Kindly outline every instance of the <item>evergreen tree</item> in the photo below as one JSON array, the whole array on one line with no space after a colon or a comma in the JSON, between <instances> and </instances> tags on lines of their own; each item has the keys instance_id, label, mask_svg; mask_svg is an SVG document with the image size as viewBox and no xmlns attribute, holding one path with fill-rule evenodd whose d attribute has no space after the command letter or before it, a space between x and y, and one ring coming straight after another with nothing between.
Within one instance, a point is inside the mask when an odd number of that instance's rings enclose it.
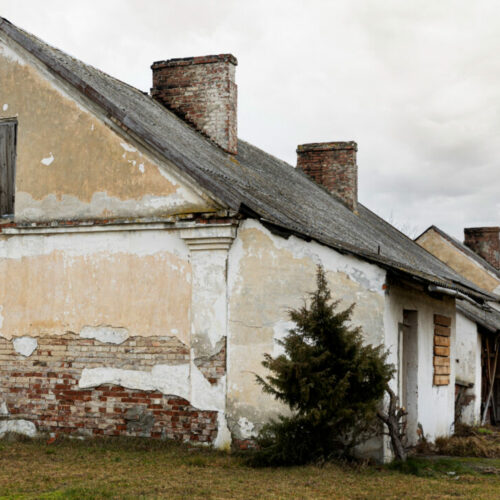
<instances>
[{"instance_id":1,"label":"evergreen tree","mask_svg":"<svg viewBox=\"0 0 500 500\"><path fill-rule=\"evenodd\" d=\"M257 375L258 382L263 386L263 390L289 406L291 411L289 416L282 416L264 427L258 437L258 449L250 460L255 465L280 465L299 464L336 457L349 456L354 446L374 435L376 428L376 415L386 387L393 374L393 367L386 362L387 354L382 348L364 344L360 328L349 326L354 304L344 311L336 312L339 302L332 302L323 267L317 266L317 290L310 294L310 304L289 312L290 317L296 325L281 342L285 353L276 357L266 354L262 364L271 372L265 379Z\"/></svg>"}]
</instances>

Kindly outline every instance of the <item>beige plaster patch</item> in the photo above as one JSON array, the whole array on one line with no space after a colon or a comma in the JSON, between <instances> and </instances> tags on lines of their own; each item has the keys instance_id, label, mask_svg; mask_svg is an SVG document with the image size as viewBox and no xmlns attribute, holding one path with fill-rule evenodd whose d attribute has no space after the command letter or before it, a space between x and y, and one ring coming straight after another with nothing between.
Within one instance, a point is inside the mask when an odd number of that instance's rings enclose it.
<instances>
[{"instance_id":1,"label":"beige plaster patch","mask_svg":"<svg viewBox=\"0 0 500 500\"><path fill-rule=\"evenodd\" d=\"M190 211L208 211L212 209L207 202L181 184L151 158L120 137L100 119L88 111L62 91L30 64L22 64L0 51L0 102L9 103L0 108L0 118L18 117L18 138L16 172L16 212L26 219L43 219L42 203L49 198L51 210L56 200L60 217L76 218L80 216L107 217L122 215L120 202L136 201L136 216L154 213L184 213ZM98 205L95 197L98 193L105 197L107 201ZM130 208L127 204L125 216L129 216ZM94 210L89 210L88 204L97 206ZM172 200L171 204L161 199Z\"/></svg>"},{"instance_id":2,"label":"beige plaster patch","mask_svg":"<svg viewBox=\"0 0 500 500\"><path fill-rule=\"evenodd\" d=\"M182 342L189 343L189 311L191 292L189 263L168 252L160 252L144 256L122 253L97 252L89 256L67 256L64 252L54 251L47 255L29 256L18 259L0 259L0 271L3 277L0 291L3 319L0 335L7 338L24 335L37 336L79 332L87 325L109 325L125 328L134 336L171 335L173 331Z\"/></svg>"}]
</instances>

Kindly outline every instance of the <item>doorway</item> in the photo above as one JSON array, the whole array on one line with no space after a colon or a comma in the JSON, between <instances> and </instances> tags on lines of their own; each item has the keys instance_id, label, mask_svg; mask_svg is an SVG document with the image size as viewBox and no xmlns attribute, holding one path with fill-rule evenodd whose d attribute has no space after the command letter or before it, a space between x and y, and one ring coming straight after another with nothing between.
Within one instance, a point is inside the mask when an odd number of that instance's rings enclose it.
<instances>
[{"instance_id":1,"label":"doorway","mask_svg":"<svg viewBox=\"0 0 500 500\"><path fill-rule=\"evenodd\" d=\"M409 310L403 310L403 323L399 323L398 356L398 386L400 405L407 410L406 423L407 440L409 445L415 445L418 440L418 331L418 315L417 311Z\"/></svg>"}]
</instances>

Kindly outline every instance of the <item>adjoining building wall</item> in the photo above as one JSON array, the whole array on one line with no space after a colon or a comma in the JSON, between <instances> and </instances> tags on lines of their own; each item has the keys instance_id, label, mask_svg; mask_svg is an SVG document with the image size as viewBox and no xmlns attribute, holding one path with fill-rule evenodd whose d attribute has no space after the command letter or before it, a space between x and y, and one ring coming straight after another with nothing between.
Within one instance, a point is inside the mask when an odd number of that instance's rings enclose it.
<instances>
[{"instance_id":1,"label":"adjoining building wall","mask_svg":"<svg viewBox=\"0 0 500 500\"><path fill-rule=\"evenodd\" d=\"M405 323L404 311L413 312L417 319L416 326L418 358L417 365L416 386L412 389L414 393L408 403L409 410L417 408L417 423L415 431L420 428L426 438L432 440L440 436L450 435L453 431L454 414L455 372L455 299L445 296L438 298L433 298L419 289L413 289L410 285L404 286L394 283L390 283L387 288L385 317L384 318L386 347L390 352L390 360L396 367L400 365L400 336L401 328ZM440 315L451 319L450 352L450 368L449 383L445 385L434 385L434 355L435 315ZM415 442L419 435L409 435L410 442ZM392 389L399 391L396 378ZM409 415L411 420L415 415Z\"/></svg>"},{"instance_id":2,"label":"adjoining building wall","mask_svg":"<svg viewBox=\"0 0 500 500\"><path fill-rule=\"evenodd\" d=\"M466 391L460 422L467 424L472 425L478 425L480 420L481 400L481 338L478 332L477 324L469 319L457 311L456 320L456 381L474 385Z\"/></svg>"},{"instance_id":3,"label":"adjoining building wall","mask_svg":"<svg viewBox=\"0 0 500 500\"><path fill-rule=\"evenodd\" d=\"M17 222L30 221L155 217L191 213L216 211L216 206L199 189L179 174L175 166L156 156L141 146L123 138L118 127L108 119L100 109L86 101L78 92L50 74L42 64L10 40L0 37L0 118L16 118L18 122L15 205L15 218Z\"/></svg>"},{"instance_id":4,"label":"adjoining building wall","mask_svg":"<svg viewBox=\"0 0 500 500\"><path fill-rule=\"evenodd\" d=\"M470 281L480 287L490 292L496 293L500 294L500 278L482 266L476 261L458 249L450 242L434 230L430 229L418 238L416 242L432 254Z\"/></svg>"},{"instance_id":5,"label":"adjoining building wall","mask_svg":"<svg viewBox=\"0 0 500 500\"><path fill-rule=\"evenodd\" d=\"M309 293L315 290L317 264L323 265L334 300L341 300L340 308L345 308L356 302L352 323L361 326L367 342L377 345L384 341L384 286L386 275L384 270L350 256L346 256L314 242L306 242L295 237L287 239L273 235L257 221L247 220L239 227L237 237L229 253L228 270L228 378L227 409L228 424L235 440L242 442L253 438L264 423L286 409L270 396L265 394L255 380L255 373L265 375L262 363L264 353L275 355L281 352L277 340L283 337L292 326L288 313L290 309L300 307ZM374 445L375 454L380 451L380 443Z\"/></svg>"}]
</instances>

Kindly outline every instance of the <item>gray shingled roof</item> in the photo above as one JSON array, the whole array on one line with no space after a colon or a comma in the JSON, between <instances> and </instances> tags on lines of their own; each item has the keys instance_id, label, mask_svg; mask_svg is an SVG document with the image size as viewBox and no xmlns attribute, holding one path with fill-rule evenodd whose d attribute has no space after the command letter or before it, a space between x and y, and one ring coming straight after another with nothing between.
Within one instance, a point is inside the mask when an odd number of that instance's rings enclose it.
<instances>
[{"instance_id":1,"label":"gray shingled roof","mask_svg":"<svg viewBox=\"0 0 500 500\"><path fill-rule=\"evenodd\" d=\"M0 18L0 30L45 64L49 70L71 84L99 106L114 119L173 163L203 188L232 209L257 218L277 228L324 244L343 252L354 254L388 269L426 282L461 291L480 300L493 298L457 273L362 205L358 205L359 214L354 214L341 202L298 170L242 140L238 141L238 153L236 157L226 153L154 100L140 91L56 49Z\"/></svg>"},{"instance_id":2,"label":"gray shingled roof","mask_svg":"<svg viewBox=\"0 0 500 500\"><path fill-rule=\"evenodd\" d=\"M482 326L492 332L500 333L500 311L490 308L485 309L463 300L457 300L456 304L457 310L476 323Z\"/></svg>"},{"instance_id":3,"label":"gray shingled roof","mask_svg":"<svg viewBox=\"0 0 500 500\"><path fill-rule=\"evenodd\" d=\"M416 241L422 236L426 233L431 230L435 231L445 239L455 246L456 248L475 261L488 271L500 279L500 270L498 270L487 261L468 247L463 243L456 239L452 237L442 230L435 225L431 225L414 240Z\"/></svg>"}]
</instances>

